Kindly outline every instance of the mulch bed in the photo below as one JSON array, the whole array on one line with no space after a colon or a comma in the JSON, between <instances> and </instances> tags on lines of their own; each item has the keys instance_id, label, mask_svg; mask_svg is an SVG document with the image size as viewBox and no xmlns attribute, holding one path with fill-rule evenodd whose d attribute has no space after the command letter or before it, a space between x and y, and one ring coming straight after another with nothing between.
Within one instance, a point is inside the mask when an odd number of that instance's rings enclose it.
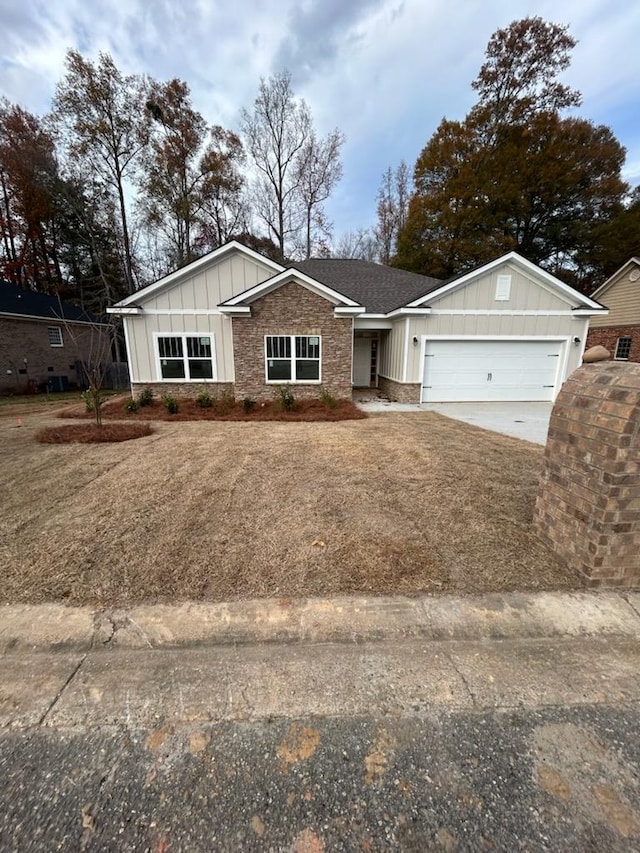
<instances>
[{"instance_id":1,"label":"mulch bed","mask_svg":"<svg viewBox=\"0 0 640 853\"><path fill-rule=\"evenodd\" d=\"M99 427L94 423L88 424L71 424L44 428L36 433L36 440L41 443L50 444L121 442L150 435L155 432L149 423L127 423L119 422L106 424Z\"/></svg>"},{"instance_id":2,"label":"mulch bed","mask_svg":"<svg viewBox=\"0 0 640 853\"><path fill-rule=\"evenodd\" d=\"M241 402L230 405L225 402L215 401L211 408L201 408L191 398L178 398L178 413L170 414L160 400L153 400L150 405L142 406L135 412L128 413L124 408L129 397L105 403L102 409L103 420L113 419L131 421L197 421L208 420L237 422L276 421L302 422L313 421L331 422L366 418L366 414L349 400L336 400L334 406L329 406L320 400L304 400L296 401L293 411L285 411L274 402L257 403L251 411L246 412ZM92 418L93 414L66 409L58 414L60 418Z\"/></svg>"}]
</instances>

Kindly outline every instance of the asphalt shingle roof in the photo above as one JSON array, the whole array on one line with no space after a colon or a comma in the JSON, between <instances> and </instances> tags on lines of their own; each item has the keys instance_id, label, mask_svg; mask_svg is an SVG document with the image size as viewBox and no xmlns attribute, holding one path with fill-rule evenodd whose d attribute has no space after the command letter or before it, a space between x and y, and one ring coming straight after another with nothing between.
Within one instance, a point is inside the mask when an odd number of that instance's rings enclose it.
<instances>
[{"instance_id":1,"label":"asphalt shingle roof","mask_svg":"<svg viewBox=\"0 0 640 853\"><path fill-rule=\"evenodd\" d=\"M385 314L437 289L445 283L437 279L363 260L351 259L310 259L305 261L292 263L292 267L343 294L366 308L367 313L378 313Z\"/></svg>"},{"instance_id":2,"label":"asphalt shingle roof","mask_svg":"<svg viewBox=\"0 0 640 853\"><path fill-rule=\"evenodd\" d=\"M96 318L79 307L68 302L59 302L58 297L30 291L8 282L0 281L0 313L37 317L52 320L66 320L70 322L97 322Z\"/></svg>"}]
</instances>

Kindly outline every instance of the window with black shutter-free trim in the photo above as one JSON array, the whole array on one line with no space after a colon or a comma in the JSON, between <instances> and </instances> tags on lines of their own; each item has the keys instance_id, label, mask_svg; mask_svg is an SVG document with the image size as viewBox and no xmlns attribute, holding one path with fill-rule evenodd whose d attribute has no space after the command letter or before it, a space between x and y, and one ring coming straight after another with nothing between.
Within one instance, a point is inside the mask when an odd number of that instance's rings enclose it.
<instances>
[{"instance_id":1,"label":"window with black shutter-free trim","mask_svg":"<svg viewBox=\"0 0 640 853\"><path fill-rule=\"evenodd\" d=\"M274 335L265 337L266 382L318 383L321 377L321 337L312 335Z\"/></svg>"}]
</instances>

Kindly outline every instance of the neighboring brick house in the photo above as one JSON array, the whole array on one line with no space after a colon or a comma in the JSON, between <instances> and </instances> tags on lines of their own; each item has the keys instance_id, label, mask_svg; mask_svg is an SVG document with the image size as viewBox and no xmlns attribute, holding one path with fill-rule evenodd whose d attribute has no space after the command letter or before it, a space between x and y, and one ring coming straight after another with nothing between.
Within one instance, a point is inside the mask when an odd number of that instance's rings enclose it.
<instances>
[{"instance_id":1,"label":"neighboring brick house","mask_svg":"<svg viewBox=\"0 0 640 853\"><path fill-rule=\"evenodd\" d=\"M8 394L33 392L46 389L59 391L78 385L79 362L88 358L97 334L95 318L69 302L60 302L57 297L34 292L6 282L0 282L0 393Z\"/></svg>"},{"instance_id":2,"label":"neighboring brick house","mask_svg":"<svg viewBox=\"0 0 640 853\"><path fill-rule=\"evenodd\" d=\"M553 400L569 373L580 365L590 318L607 310L513 252L448 282L365 261L350 259L310 259L285 267L233 241L126 298L107 310L122 316L133 392L146 388L195 395L206 383L214 390L231 390L237 398L269 399L287 384L298 397L318 397L323 389L338 397L349 397L353 387L376 387L393 399L414 403L453 400Z\"/></svg>"},{"instance_id":3,"label":"neighboring brick house","mask_svg":"<svg viewBox=\"0 0 640 853\"><path fill-rule=\"evenodd\" d=\"M640 362L640 258L634 256L593 293L593 298L603 302L609 309L609 315L591 318L587 346L602 345L609 351L614 360Z\"/></svg>"}]
</instances>

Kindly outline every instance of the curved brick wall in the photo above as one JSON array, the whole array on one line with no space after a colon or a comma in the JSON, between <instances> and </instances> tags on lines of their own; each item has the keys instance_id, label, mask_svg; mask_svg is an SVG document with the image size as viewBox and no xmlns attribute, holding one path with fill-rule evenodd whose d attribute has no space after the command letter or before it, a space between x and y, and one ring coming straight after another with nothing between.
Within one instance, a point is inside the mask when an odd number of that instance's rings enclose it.
<instances>
[{"instance_id":1,"label":"curved brick wall","mask_svg":"<svg viewBox=\"0 0 640 853\"><path fill-rule=\"evenodd\" d=\"M601 362L582 366L571 375L562 388L553 409L545 454L545 464L535 508L534 523L540 536L577 572L583 576L589 586L607 586L640 587L640 364Z\"/></svg>"}]
</instances>

